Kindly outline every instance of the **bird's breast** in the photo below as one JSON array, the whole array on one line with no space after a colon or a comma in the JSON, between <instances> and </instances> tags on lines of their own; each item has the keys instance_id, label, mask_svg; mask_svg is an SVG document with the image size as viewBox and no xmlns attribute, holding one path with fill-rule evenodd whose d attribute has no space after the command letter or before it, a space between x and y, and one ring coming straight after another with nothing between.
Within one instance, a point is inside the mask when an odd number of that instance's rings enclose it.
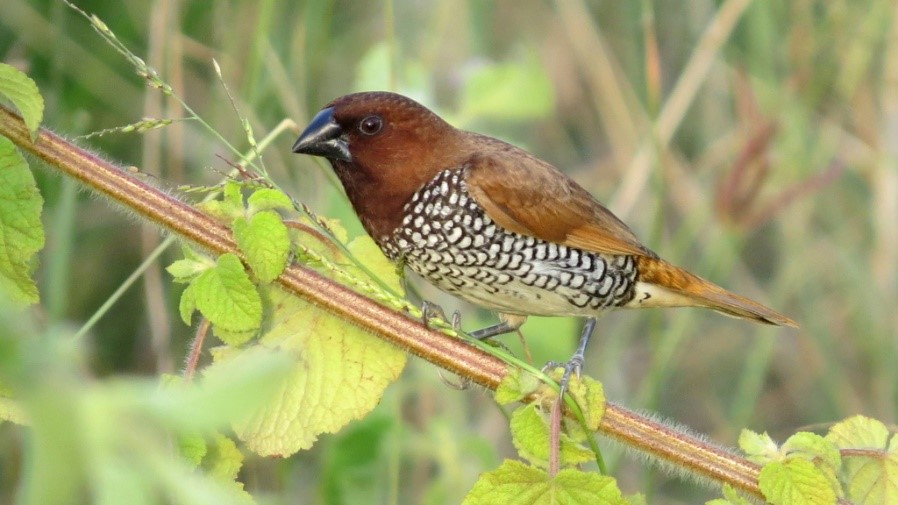
<instances>
[{"instance_id":1,"label":"bird's breast","mask_svg":"<svg viewBox=\"0 0 898 505\"><path fill-rule=\"evenodd\" d=\"M590 315L628 303L634 296L636 269L634 257L601 255L511 232L497 225L468 193L464 182L465 168L443 171L417 191L404 206L401 223L391 235L381 236L378 242L391 260L404 262L408 267L439 288L480 306L506 313L537 315Z\"/></svg>"}]
</instances>

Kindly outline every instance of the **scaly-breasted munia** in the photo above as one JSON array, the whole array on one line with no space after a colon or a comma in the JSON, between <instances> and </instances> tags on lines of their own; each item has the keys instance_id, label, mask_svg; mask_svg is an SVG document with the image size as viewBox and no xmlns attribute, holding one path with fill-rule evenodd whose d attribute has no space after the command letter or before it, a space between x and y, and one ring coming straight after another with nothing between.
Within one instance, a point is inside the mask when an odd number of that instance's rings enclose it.
<instances>
[{"instance_id":1,"label":"scaly-breasted munia","mask_svg":"<svg viewBox=\"0 0 898 505\"><path fill-rule=\"evenodd\" d=\"M503 315L501 324L470 333L480 339L516 330L529 315L588 317L577 352L568 364L563 384L572 371L580 371L584 350L598 315L613 308L680 307L704 307L732 316L774 325L796 326L792 320L753 301L727 291L665 261L639 242L630 229L577 183L551 165L518 148L494 138L456 129L419 103L400 95L384 92L367 92L338 97L319 112L294 144L293 152L326 157L331 163L365 229L392 261L400 261L442 290Z\"/></svg>"}]
</instances>

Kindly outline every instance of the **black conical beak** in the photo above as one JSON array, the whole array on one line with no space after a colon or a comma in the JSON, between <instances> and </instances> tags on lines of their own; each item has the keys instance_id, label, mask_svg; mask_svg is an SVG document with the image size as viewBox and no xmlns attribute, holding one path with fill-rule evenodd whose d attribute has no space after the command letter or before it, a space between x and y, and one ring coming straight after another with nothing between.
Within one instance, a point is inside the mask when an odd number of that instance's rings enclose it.
<instances>
[{"instance_id":1,"label":"black conical beak","mask_svg":"<svg viewBox=\"0 0 898 505\"><path fill-rule=\"evenodd\" d=\"M312 120L293 145L292 150L295 153L319 156L334 160L353 161L346 141L343 137L343 131L333 118L333 108L329 107L320 111Z\"/></svg>"}]
</instances>

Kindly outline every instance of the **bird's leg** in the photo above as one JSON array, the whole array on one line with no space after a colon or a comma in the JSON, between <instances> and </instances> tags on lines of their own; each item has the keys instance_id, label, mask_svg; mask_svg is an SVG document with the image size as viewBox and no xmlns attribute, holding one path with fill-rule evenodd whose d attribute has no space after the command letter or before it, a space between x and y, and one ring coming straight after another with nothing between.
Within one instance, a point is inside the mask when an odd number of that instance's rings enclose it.
<instances>
[{"instance_id":1,"label":"bird's leg","mask_svg":"<svg viewBox=\"0 0 898 505\"><path fill-rule=\"evenodd\" d=\"M495 325L484 328L468 333L473 338L480 340L484 340L496 336L517 331L523 324L526 320L526 316L522 316L509 314L500 314L501 322Z\"/></svg>"},{"instance_id":2,"label":"bird's leg","mask_svg":"<svg viewBox=\"0 0 898 505\"><path fill-rule=\"evenodd\" d=\"M579 378L584 360L584 355L586 347L594 330L596 323L596 318L588 318L585 323L578 343L577 349L569 361L563 364L564 370L559 386L559 398L562 398L566 392L571 374L575 373Z\"/></svg>"},{"instance_id":3,"label":"bird's leg","mask_svg":"<svg viewBox=\"0 0 898 505\"><path fill-rule=\"evenodd\" d=\"M422 323L424 326L429 328L429 319L436 317L451 323L453 330L460 331L460 314L457 310L453 312L451 320L447 318L444 311L441 306L432 302L426 300L422 302L421 309L422 316L421 314Z\"/></svg>"}]
</instances>

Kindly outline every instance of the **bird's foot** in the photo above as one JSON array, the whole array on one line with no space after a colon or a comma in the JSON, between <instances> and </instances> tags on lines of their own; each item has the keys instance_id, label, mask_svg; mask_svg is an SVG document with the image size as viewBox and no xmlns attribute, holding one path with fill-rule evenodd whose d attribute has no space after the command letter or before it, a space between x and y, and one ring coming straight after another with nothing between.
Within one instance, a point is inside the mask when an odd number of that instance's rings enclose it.
<instances>
[{"instance_id":1,"label":"bird's foot","mask_svg":"<svg viewBox=\"0 0 898 505\"><path fill-rule=\"evenodd\" d=\"M457 310L453 312L451 319L446 317L445 313L440 306L432 302L424 301L421 308L421 314L422 324L430 329L429 320L436 317L450 323L454 331L460 331L460 314ZM452 381L444 376L441 369L438 374L442 382L451 388L458 390L465 390L470 388L472 382L468 379L459 377L457 381Z\"/></svg>"},{"instance_id":2,"label":"bird's foot","mask_svg":"<svg viewBox=\"0 0 898 505\"><path fill-rule=\"evenodd\" d=\"M547 373L558 368L562 368L563 372L559 383L559 398L563 397L567 390L571 377L574 376L579 379L581 375L582 368L584 361L584 356L581 354L575 354L570 360L563 362L549 361L541 369L543 373Z\"/></svg>"},{"instance_id":3,"label":"bird's foot","mask_svg":"<svg viewBox=\"0 0 898 505\"><path fill-rule=\"evenodd\" d=\"M450 323L453 330L460 331L461 325L461 318L460 314L457 310L453 312L452 317L448 318L441 306L429 301L423 301L421 308L421 316L422 324L426 327L431 328L430 323L430 319L437 318Z\"/></svg>"}]
</instances>

